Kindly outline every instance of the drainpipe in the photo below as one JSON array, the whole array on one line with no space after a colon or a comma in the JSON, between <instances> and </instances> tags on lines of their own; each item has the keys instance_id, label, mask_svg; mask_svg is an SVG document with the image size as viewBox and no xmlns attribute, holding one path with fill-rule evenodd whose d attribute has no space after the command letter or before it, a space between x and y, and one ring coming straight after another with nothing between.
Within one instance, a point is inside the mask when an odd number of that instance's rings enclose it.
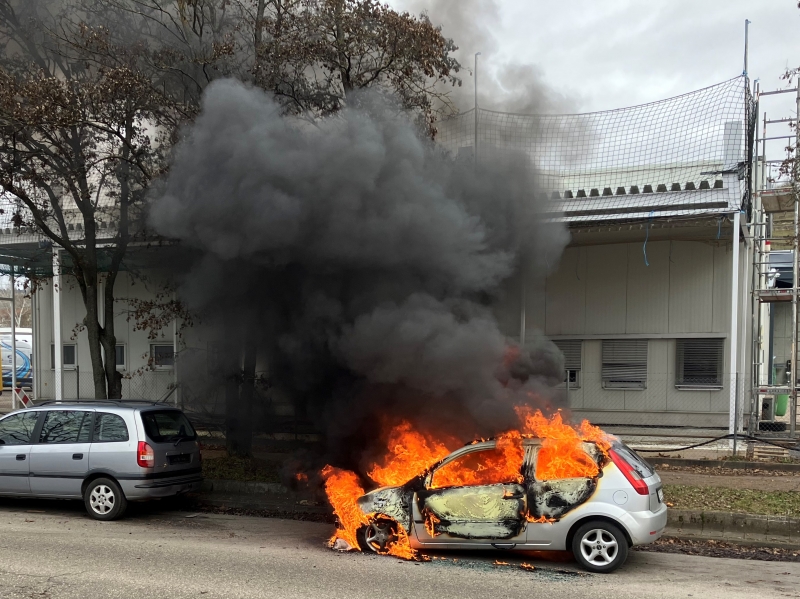
<instances>
[{"instance_id":1,"label":"drainpipe","mask_svg":"<svg viewBox=\"0 0 800 599\"><path fill-rule=\"evenodd\" d=\"M53 248L53 320L54 342L54 388L55 400L60 403L63 399L63 344L61 322L61 286L60 257L58 247L54 245Z\"/></svg>"},{"instance_id":2,"label":"drainpipe","mask_svg":"<svg viewBox=\"0 0 800 599\"><path fill-rule=\"evenodd\" d=\"M731 318L729 330L730 336L729 389L730 394L729 417L729 433L733 434L737 430L738 424L737 412L738 408L738 400L737 396L738 388L737 382L738 360L738 327L739 305L739 279L740 263L739 255L740 235L740 218L741 214L738 210L733 217L733 245L731 295Z\"/></svg>"}]
</instances>

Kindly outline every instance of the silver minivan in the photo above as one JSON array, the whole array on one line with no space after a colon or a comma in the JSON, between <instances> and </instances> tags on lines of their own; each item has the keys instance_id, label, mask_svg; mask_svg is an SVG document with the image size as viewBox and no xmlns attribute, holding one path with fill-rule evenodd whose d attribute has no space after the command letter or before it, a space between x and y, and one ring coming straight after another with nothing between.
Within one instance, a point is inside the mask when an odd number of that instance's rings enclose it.
<instances>
[{"instance_id":1,"label":"silver minivan","mask_svg":"<svg viewBox=\"0 0 800 599\"><path fill-rule=\"evenodd\" d=\"M90 516L99 520L112 520L123 515L128 502L167 497L199 489L202 483L201 458L195 430L182 410L153 402L124 400L88 400L75 402L45 403L0 417L0 496L82 499Z\"/></svg>"}]
</instances>

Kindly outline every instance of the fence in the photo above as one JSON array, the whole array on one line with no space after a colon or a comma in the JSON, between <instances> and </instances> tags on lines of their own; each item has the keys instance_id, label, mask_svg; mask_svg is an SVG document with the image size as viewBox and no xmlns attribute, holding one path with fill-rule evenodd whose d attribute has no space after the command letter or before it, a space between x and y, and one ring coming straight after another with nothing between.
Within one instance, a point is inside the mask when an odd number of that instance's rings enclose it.
<instances>
[{"instance_id":1,"label":"fence","mask_svg":"<svg viewBox=\"0 0 800 599\"><path fill-rule=\"evenodd\" d=\"M718 209L728 211L733 204L740 205L749 188L743 181L748 173L755 126L755 105L746 76L741 77L676 97L639 106L594 113L563 115L523 115L497 112L479 108L445 119L440 123L438 141L455 156L479 160L509 152L521 152L527 155L537 172L539 186L571 222L588 222L602 220L633 212L672 215L695 209L713 210L716 202ZM726 174L734 174L741 184L731 185L721 179ZM703 190L714 191L710 194L697 194Z\"/></svg>"}]
</instances>

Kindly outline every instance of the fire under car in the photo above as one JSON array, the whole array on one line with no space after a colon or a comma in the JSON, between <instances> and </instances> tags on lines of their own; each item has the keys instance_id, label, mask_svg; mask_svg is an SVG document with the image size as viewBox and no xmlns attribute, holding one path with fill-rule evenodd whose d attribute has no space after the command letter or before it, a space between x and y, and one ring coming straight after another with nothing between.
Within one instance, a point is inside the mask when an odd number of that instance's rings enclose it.
<instances>
[{"instance_id":1,"label":"fire under car","mask_svg":"<svg viewBox=\"0 0 800 599\"><path fill-rule=\"evenodd\" d=\"M605 451L592 442L580 442L580 451L597 465L595 476L542 480L538 460L543 453L541 439L523 439L524 454L521 471L515 477L500 473L491 467L500 450L496 441L477 442L457 450L402 486L381 488L359 497L358 504L370 523L358 530L357 537L362 550L383 553L397 540L398 524L406 530L413 549L570 550L583 568L592 572L612 572L626 561L629 547L653 542L661 536L666 525L667 515L660 477L633 450L616 440ZM453 470L477 472L472 484L451 485Z\"/></svg>"}]
</instances>

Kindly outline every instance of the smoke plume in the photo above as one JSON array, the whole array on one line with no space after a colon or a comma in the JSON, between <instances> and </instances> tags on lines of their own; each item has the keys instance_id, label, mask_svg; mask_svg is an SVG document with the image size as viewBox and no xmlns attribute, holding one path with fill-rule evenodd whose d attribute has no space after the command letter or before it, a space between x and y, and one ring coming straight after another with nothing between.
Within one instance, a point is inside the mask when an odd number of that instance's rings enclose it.
<instances>
[{"instance_id":1,"label":"smoke plume","mask_svg":"<svg viewBox=\"0 0 800 599\"><path fill-rule=\"evenodd\" d=\"M456 41L458 49L453 56L465 67L463 87L446 89L457 108L462 111L472 108L474 104L473 68L475 52L480 52L478 101L481 107L486 109L523 114L545 114L559 112L574 112L576 107L570 99L552 89L545 83L543 72L539 66L521 62L503 54L499 37L503 29L498 0L394 0L389 3L400 10L405 10L412 14L425 14L436 26L441 26L443 35Z\"/></svg>"},{"instance_id":2,"label":"smoke plume","mask_svg":"<svg viewBox=\"0 0 800 599\"><path fill-rule=\"evenodd\" d=\"M550 342L521 349L500 330L489 306L521 263L531 273L543 277L568 240L563 225L544 222L536 196L536 173L524 154L489 158L476 165L472 160L457 160L418 136L414 126L366 94L352 104L370 108L349 108L340 115L312 125L282 117L280 107L264 93L233 81L218 81L206 90L201 113L177 148L170 174L154 199L150 220L159 234L177 240L192 252L192 263L181 276L180 295L208 326L224 329L226 338L237 340L256 335L260 362L267 362L270 383L288 396L324 431L335 449L368 426L379 427L383 417L401 416L468 434L491 434L512 423L512 405L523 402L540 405L557 400L551 388L563 378L559 352Z\"/></svg>"}]
</instances>

